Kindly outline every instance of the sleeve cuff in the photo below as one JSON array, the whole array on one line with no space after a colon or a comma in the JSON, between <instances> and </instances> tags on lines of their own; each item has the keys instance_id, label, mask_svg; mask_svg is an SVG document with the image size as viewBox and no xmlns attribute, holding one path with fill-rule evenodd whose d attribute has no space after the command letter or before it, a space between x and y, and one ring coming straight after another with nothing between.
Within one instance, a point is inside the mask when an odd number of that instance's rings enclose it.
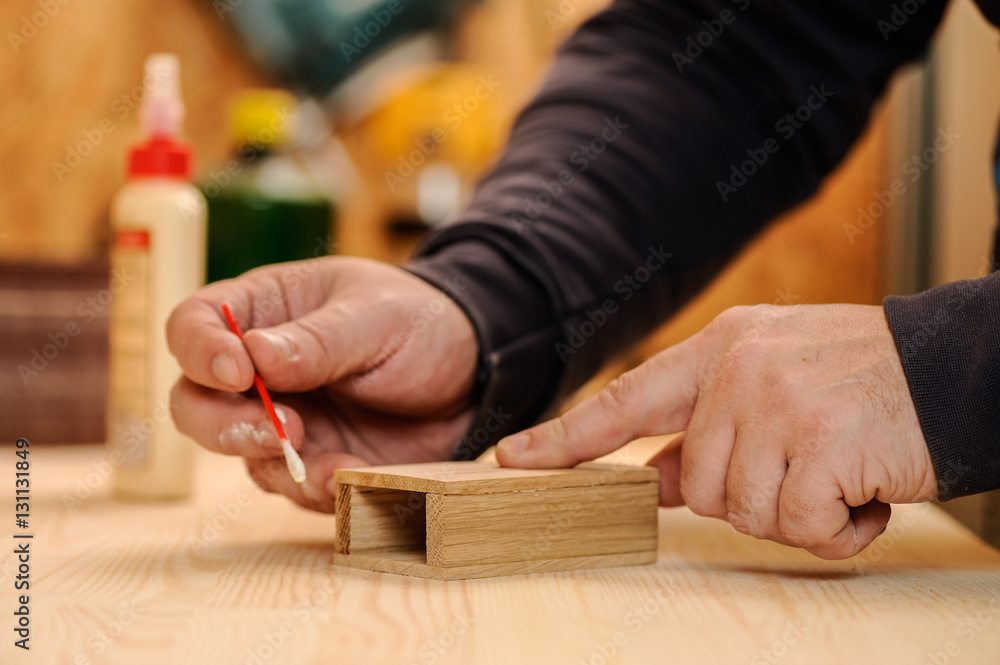
<instances>
[{"instance_id":1,"label":"sleeve cuff","mask_svg":"<svg viewBox=\"0 0 1000 665\"><path fill-rule=\"evenodd\" d=\"M554 400L562 377L563 367L552 350L562 336L544 287L529 274L504 256L502 249L475 240L460 240L434 249L432 254L414 258L404 269L446 292L465 312L475 329L480 349L479 365L473 399L477 405L477 414L469 431L455 446L453 458L457 460L473 459L506 435L534 424Z\"/></svg>"},{"instance_id":2,"label":"sleeve cuff","mask_svg":"<svg viewBox=\"0 0 1000 665\"><path fill-rule=\"evenodd\" d=\"M1000 272L985 278L951 283L914 296L890 296L884 300L884 311L899 354L909 388L937 476L940 501L1000 488Z\"/></svg>"}]
</instances>

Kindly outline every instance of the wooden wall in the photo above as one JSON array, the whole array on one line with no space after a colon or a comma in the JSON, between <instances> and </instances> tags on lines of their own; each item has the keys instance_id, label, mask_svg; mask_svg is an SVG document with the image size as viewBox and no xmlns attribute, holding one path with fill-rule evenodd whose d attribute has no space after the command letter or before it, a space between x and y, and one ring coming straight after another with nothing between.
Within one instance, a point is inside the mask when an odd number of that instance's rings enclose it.
<instances>
[{"instance_id":1,"label":"wooden wall","mask_svg":"<svg viewBox=\"0 0 1000 665\"><path fill-rule=\"evenodd\" d=\"M129 106L139 94L144 57L156 51L178 52L182 61L182 90L188 108L185 135L198 146L200 167L219 162L228 149L223 124L226 100L231 92L259 80L242 58L223 21L219 20L209 2L194 0L137 1L133 0L8 0L0 4L0 89L3 93L2 115L4 131L0 133L0 229L0 261L78 263L103 254L106 235L108 201L123 180L126 148L139 138L138 114ZM54 163L76 163L70 152L87 153L69 173L54 168Z\"/></svg>"}]
</instances>

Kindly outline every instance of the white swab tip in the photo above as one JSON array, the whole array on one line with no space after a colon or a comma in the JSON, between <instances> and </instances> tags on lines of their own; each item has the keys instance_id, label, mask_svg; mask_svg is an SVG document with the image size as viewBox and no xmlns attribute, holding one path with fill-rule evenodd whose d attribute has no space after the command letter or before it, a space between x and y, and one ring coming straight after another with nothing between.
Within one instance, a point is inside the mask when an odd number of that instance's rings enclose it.
<instances>
[{"instance_id":1,"label":"white swab tip","mask_svg":"<svg viewBox=\"0 0 1000 665\"><path fill-rule=\"evenodd\" d=\"M298 454L291 445L289 439L281 439L281 443L284 453L289 472L295 482L301 484L306 480L306 470L303 462Z\"/></svg>"}]
</instances>

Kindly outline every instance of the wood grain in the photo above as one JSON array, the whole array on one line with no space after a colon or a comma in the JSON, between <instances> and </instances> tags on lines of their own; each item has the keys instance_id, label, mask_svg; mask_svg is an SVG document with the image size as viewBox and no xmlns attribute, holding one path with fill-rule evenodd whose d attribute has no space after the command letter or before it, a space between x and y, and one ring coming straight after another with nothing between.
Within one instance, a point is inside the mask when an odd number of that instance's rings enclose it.
<instances>
[{"instance_id":1,"label":"wood grain","mask_svg":"<svg viewBox=\"0 0 1000 665\"><path fill-rule=\"evenodd\" d=\"M439 566L426 563L423 551L403 550L394 552L380 553L376 556L364 553L350 556L335 553L333 561L335 565L372 571L444 581L456 581L497 577L522 576L528 574L623 567L655 563L657 555L655 550L559 558L496 562L479 564Z\"/></svg>"},{"instance_id":2,"label":"wood grain","mask_svg":"<svg viewBox=\"0 0 1000 665\"><path fill-rule=\"evenodd\" d=\"M887 532L860 556L841 562L822 561L802 551L742 536L720 521L698 517L684 509L660 509L658 558L654 565L450 582L332 567L333 517L305 511L279 496L262 493L251 484L240 461L200 452L194 499L168 504L125 504L110 499L110 483L101 481L103 450L39 448L32 453L32 649L29 655L15 649L9 637L15 564L9 539L0 554L0 608L8 638L0 641L0 663L18 665L109 664L184 665L285 665L550 663L555 664L768 663L767 655L782 665L925 664L952 644L960 656L943 656L950 665L997 665L1000 643L1000 555L933 506L897 506ZM615 459L641 464L663 440L635 443ZM13 449L0 446L0 478L13 479ZM0 520L13 529L13 503L2 503ZM115 627L124 609L134 605L137 618ZM66 501L89 487L91 494L77 505ZM109 643L100 641L109 631L118 633Z\"/></svg>"},{"instance_id":3,"label":"wood grain","mask_svg":"<svg viewBox=\"0 0 1000 665\"><path fill-rule=\"evenodd\" d=\"M503 494L473 495L427 494L427 513L426 560L429 565L446 567L519 562L641 552L655 552L657 535L656 509L658 498L657 483L632 484L566 488Z\"/></svg>"},{"instance_id":4,"label":"wood grain","mask_svg":"<svg viewBox=\"0 0 1000 665\"><path fill-rule=\"evenodd\" d=\"M529 490L650 482L657 480L659 474L651 467L624 465L585 463L571 469L506 469L493 462L444 462L428 464L385 465L380 467L341 469L336 472L337 483L430 493L469 494L483 494Z\"/></svg>"},{"instance_id":5,"label":"wood grain","mask_svg":"<svg viewBox=\"0 0 1000 665\"><path fill-rule=\"evenodd\" d=\"M338 520L346 512L350 523L339 522L338 534L346 534L343 540L338 536L338 552L343 554L373 551L382 552L403 549L424 549L425 537L425 495L419 493L341 485L340 488L350 488L349 511L343 511L338 504ZM344 494L338 493L338 500Z\"/></svg>"}]
</instances>

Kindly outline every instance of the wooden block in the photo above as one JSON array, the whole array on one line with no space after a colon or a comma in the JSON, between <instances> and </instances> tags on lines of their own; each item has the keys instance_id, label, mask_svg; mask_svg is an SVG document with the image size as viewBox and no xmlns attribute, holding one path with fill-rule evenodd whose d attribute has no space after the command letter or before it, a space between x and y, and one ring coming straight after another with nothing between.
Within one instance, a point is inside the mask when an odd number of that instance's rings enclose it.
<instances>
[{"instance_id":1,"label":"wooden block","mask_svg":"<svg viewBox=\"0 0 1000 665\"><path fill-rule=\"evenodd\" d=\"M475 462L445 462L338 470L336 564L371 570L438 579L464 579L538 572L652 563L656 560L657 532L658 474L654 468L584 464L572 469L531 470L502 468L495 464Z\"/></svg>"}]
</instances>

